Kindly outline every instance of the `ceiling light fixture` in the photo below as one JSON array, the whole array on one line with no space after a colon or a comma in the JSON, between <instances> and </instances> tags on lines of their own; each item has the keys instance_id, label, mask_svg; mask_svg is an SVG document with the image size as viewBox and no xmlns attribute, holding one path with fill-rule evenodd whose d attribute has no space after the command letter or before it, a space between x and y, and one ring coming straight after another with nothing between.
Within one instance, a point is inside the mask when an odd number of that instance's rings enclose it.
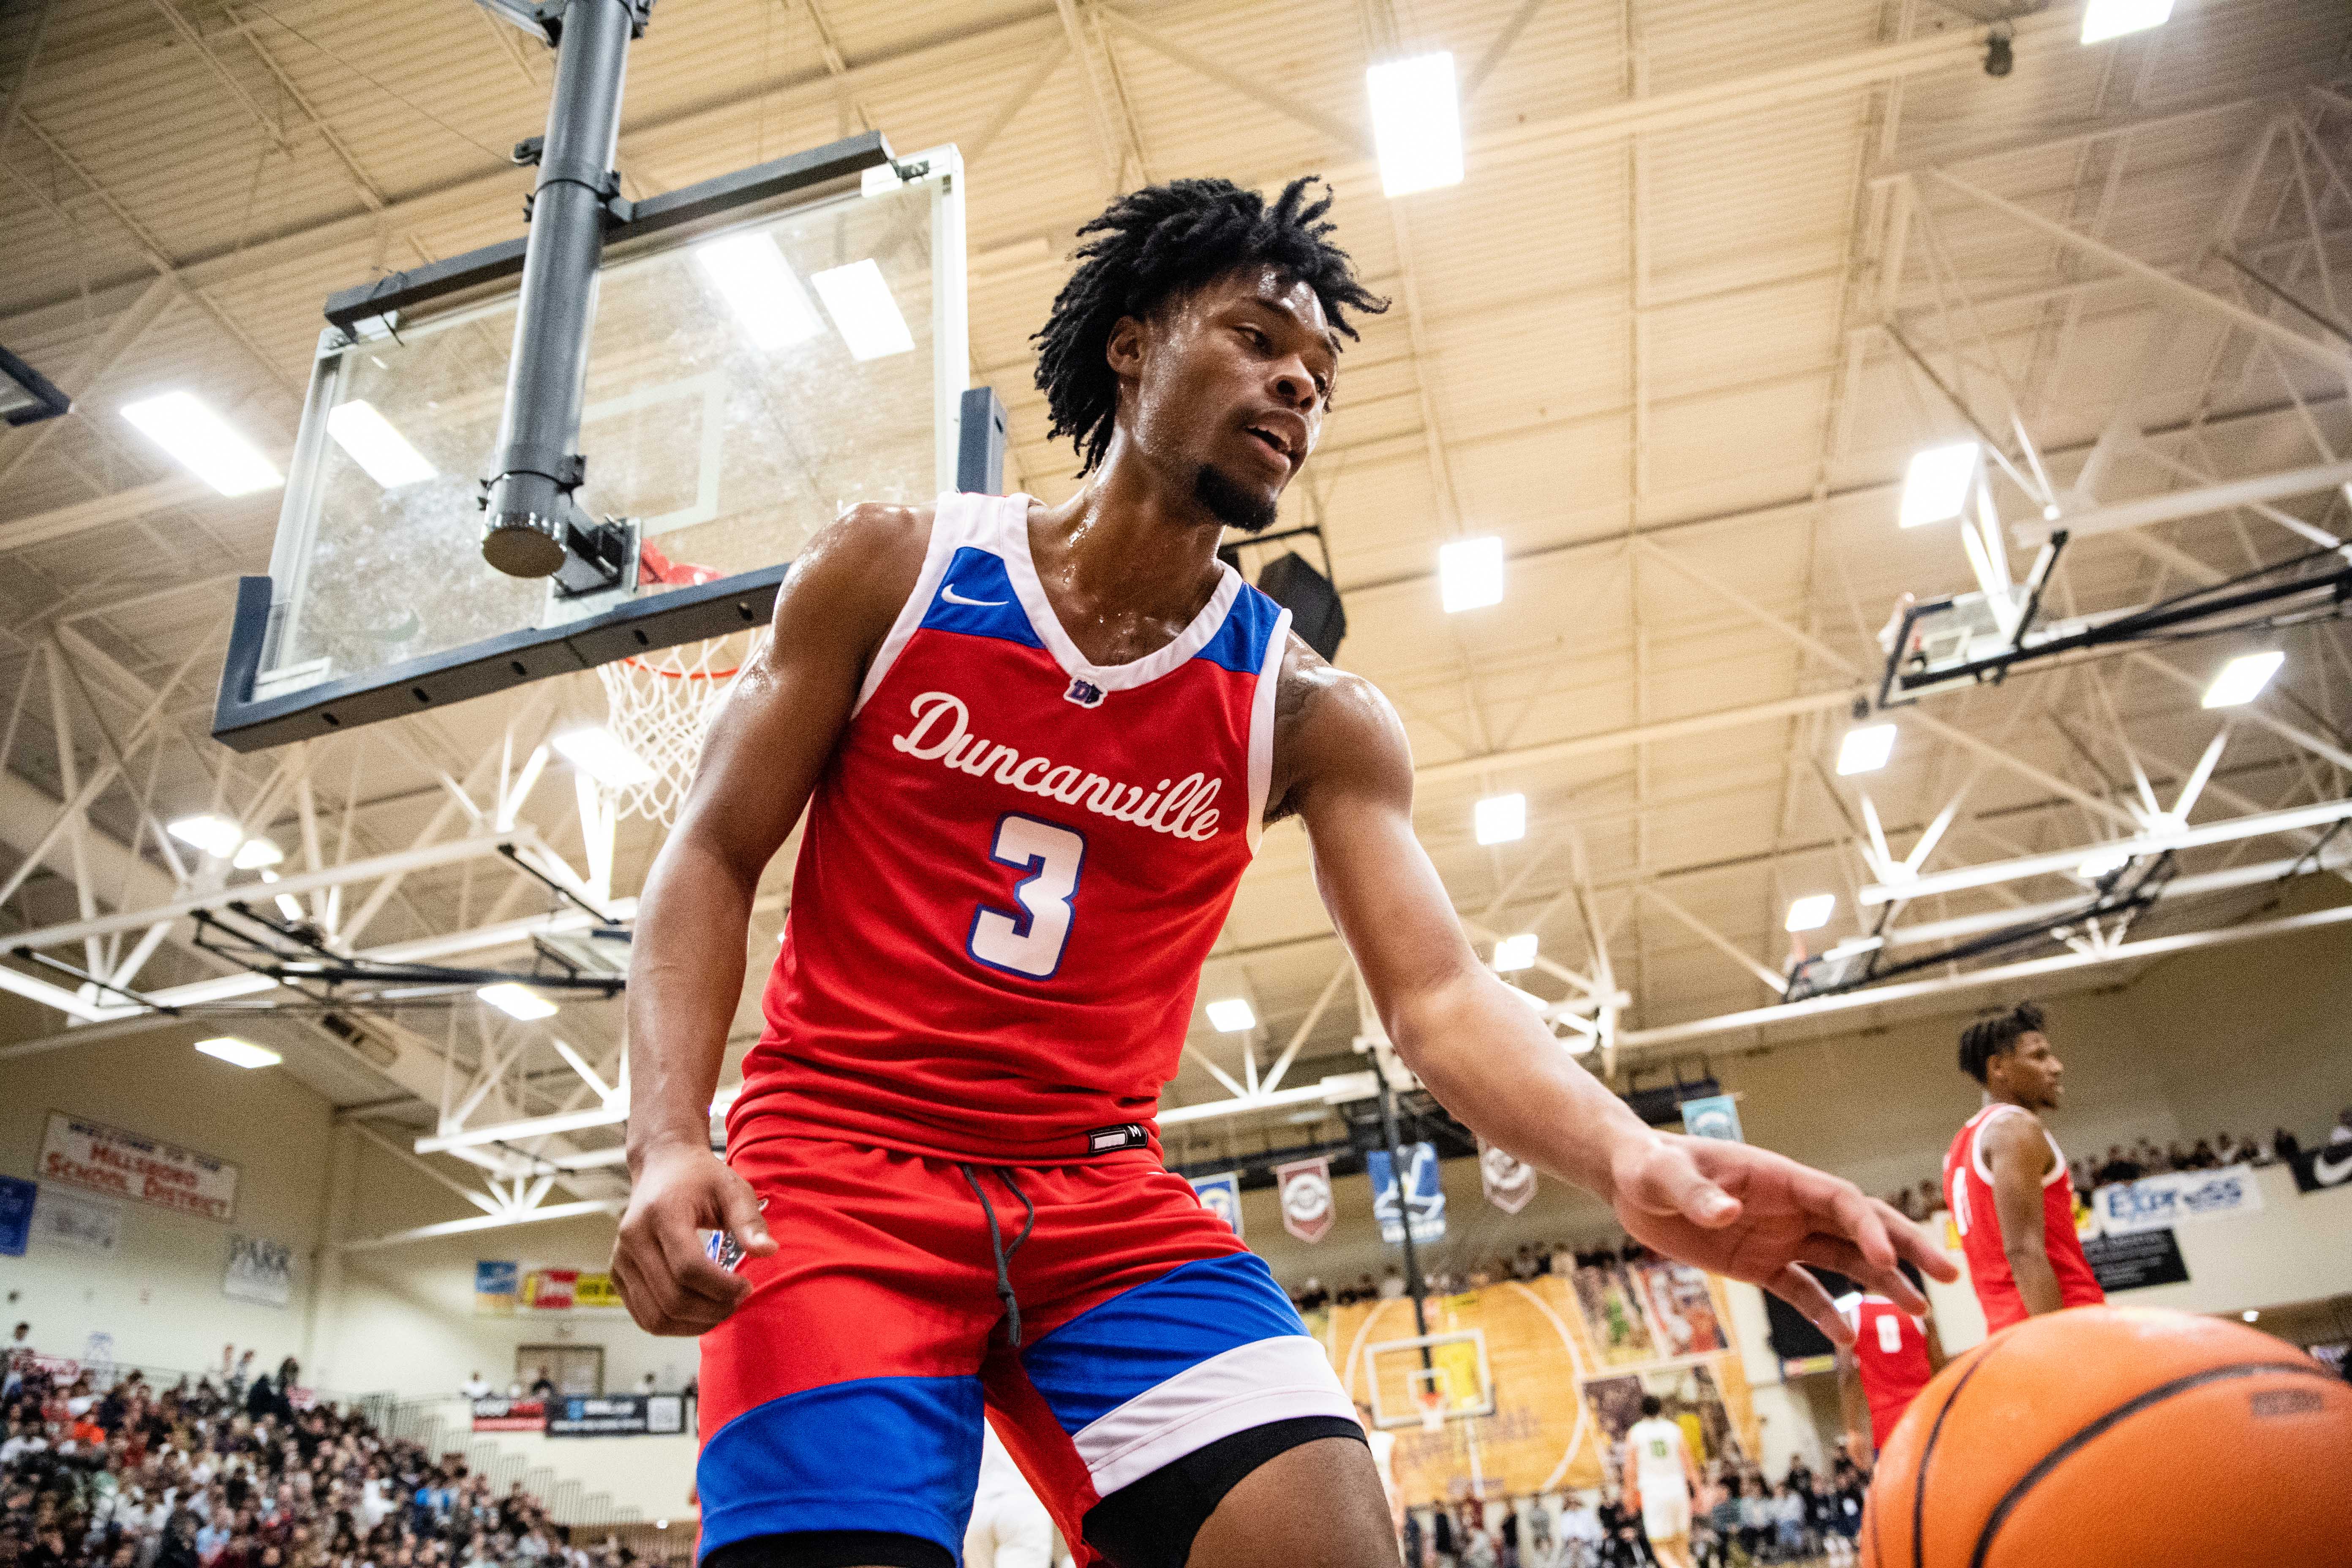
<instances>
[{"instance_id":1,"label":"ceiling light fixture","mask_svg":"<svg viewBox=\"0 0 2352 1568\"><path fill-rule=\"evenodd\" d=\"M284 482L281 474L257 447L205 403L185 391L174 391L123 405L121 411L125 418L184 467L225 496L239 496L278 487Z\"/></svg>"},{"instance_id":2,"label":"ceiling light fixture","mask_svg":"<svg viewBox=\"0 0 2352 1568\"><path fill-rule=\"evenodd\" d=\"M1243 1033L1254 1028L1257 1021L1253 1008L1246 999L1233 996L1207 1003L1206 1013L1212 1026L1223 1033Z\"/></svg>"},{"instance_id":3,"label":"ceiling light fixture","mask_svg":"<svg viewBox=\"0 0 2352 1568\"><path fill-rule=\"evenodd\" d=\"M1522 793L1484 798L1476 802L1474 810L1474 826L1476 842L1483 847L1521 839L1526 832L1526 797Z\"/></svg>"},{"instance_id":4,"label":"ceiling light fixture","mask_svg":"<svg viewBox=\"0 0 2352 1568\"><path fill-rule=\"evenodd\" d=\"M696 246L691 252L698 267L719 292L753 345L764 351L788 347L823 333L823 323L770 233L762 231L730 236Z\"/></svg>"},{"instance_id":5,"label":"ceiling light fixture","mask_svg":"<svg viewBox=\"0 0 2352 1568\"><path fill-rule=\"evenodd\" d=\"M1906 529L1942 521L1960 515L1976 473L1980 449L1974 440L1926 448L1915 454L1907 466L1898 512L1898 526Z\"/></svg>"},{"instance_id":6,"label":"ceiling light fixture","mask_svg":"<svg viewBox=\"0 0 2352 1568\"><path fill-rule=\"evenodd\" d=\"M1528 932L1502 938L1496 942L1493 957L1493 968L1498 972L1522 971L1532 967L1537 957L1538 940L1537 933Z\"/></svg>"},{"instance_id":7,"label":"ceiling light fixture","mask_svg":"<svg viewBox=\"0 0 2352 1568\"><path fill-rule=\"evenodd\" d=\"M1836 771L1841 777L1879 771L1888 763L1897 734L1897 727L1891 722L1856 728L1847 731L1842 740Z\"/></svg>"},{"instance_id":8,"label":"ceiling light fixture","mask_svg":"<svg viewBox=\"0 0 2352 1568\"><path fill-rule=\"evenodd\" d=\"M237 869L257 869L275 866L283 862L285 857L278 846L268 838L257 837L246 840L236 848L232 860L233 867Z\"/></svg>"},{"instance_id":9,"label":"ceiling light fixture","mask_svg":"<svg viewBox=\"0 0 2352 1568\"><path fill-rule=\"evenodd\" d=\"M1504 557L1501 539L1488 536L1451 542L1441 546L1439 553L1442 606L1447 614L1492 605L1502 599L1504 589Z\"/></svg>"},{"instance_id":10,"label":"ceiling light fixture","mask_svg":"<svg viewBox=\"0 0 2352 1568\"><path fill-rule=\"evenodd\" d=\"M480 987L476 994L481 1000L519 1020L532 1020L551 1016L559 1011L558 1006L520 984L508 982Z\"/></svg>"},{"instance_id":11,"label":"ceiling light fixture","mask_svg":"<svg viewBox=\"0 0 2352 1568\"><path fill-rule=\"evenodd\" d=\"M337 405L327 414L326 427L331 437L381 487L389 490L435 478L438 471L371 402L356 399Z\"/></svg>"},{"instance_id":12,"label":"ceiling light fixture","mask_svg":"<svg viewBox=\"0 0 2352 1568\"><path fill-rule=\"evenodd\" d=\"M2284 651L2270 650L2237 656L2222 667L2201 699L2201 708L2212 709L2242 705L2260 694L2284 662Z\"/></svg>"},{"instance_id":13,"label":"ceiling light fixture","mask_svg":"<svg viewBox=\"0 0 2352 1568\"><path fill-rule=\"evenodd\" d=\"M283 1060L278 1052L236 1037L221 1037L198 1040L194 1047L199 1052L242 1068L252 1069L276 1065Z\"/></svg>"},{"instance_id":14,"label":"ceiling light fixture","mask_svg":"<svg viewBox=\"0 0 2352 1568\"><path fill-rule=\"evenodd\" d=\"M1834 910L1837 900L1833 893L1818 893L1800 897L1790 904L1783 928L1791 934L1817 930L1826 925Z\"/></svg>"},{"instance_id":15,"label":"ceiling light fixture","mask_svg":"<svg viewBox=\"0 0 2352 1568\"><path fill-rule=\"evenodd\" d=\"M2174 0L2088 0L2084 12L2079 40L2084 46L2161 26L2169 17Z\"/></svg>"},{"instance_id":16,"label":"ceiling light fixture","mask_svg":"<svg viewBox=\"0 0 2352 1568\"><path fill-rule=\"evenodd\" d=\"M602 725L588 725L566 731L553 736L549 743L559 752L599 783L614 789L634 787L651 783L656 775L641 756Z\"/></svg>"},{"instance_id":17,"label":"ceiling light fixture","mask_svg":"<svg viewBox=\"0 0 2352 1568\"><path fill-rule=\"evenodd\" d=\"M224 816L208 813L177 818L166 823L166 832L172 837L215 858L226 858L237 853L244 837L240 825Z\"/></svg>"},{"instance_id":18,"label":"ceiling light fixture","mask_svg":"<svg viewBox=\"0 0 2352 1568\"><path fill-rule=\"evenodd\" d=\"M1371 65L1367 71L1367 85L1383 194L1391 197L1460 184L1464 177L1464 159L1454 58L1450 52L1442 51Z\"/></svg>"},{"instance_id":19,"label":"ceiling light fixture","mask_svg":"<svg viewBox=\"0 0 2352 1568\"><path fill-rule=\"evenodd\" d=\"M811 280L854 358L861 363L912 350L914 344L908 328L875 259L870 258L814 274Z\"/></svg>"}]
</instances>

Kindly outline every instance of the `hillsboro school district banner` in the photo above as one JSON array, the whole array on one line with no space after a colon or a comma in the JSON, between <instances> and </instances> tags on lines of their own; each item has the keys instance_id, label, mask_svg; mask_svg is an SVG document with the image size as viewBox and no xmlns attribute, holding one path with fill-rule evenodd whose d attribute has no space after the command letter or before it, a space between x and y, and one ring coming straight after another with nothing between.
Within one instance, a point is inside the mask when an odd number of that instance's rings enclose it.
<instances>
[{"instance_id":1,"label":"hillsboro school district banner","mask_svg":"<svg viewBox=\"0 0 2352 1568\"><path fill-rule=\"evenodd\" d=\"M53 1111L47 1124L39 1173L41 1178L224 1222L232 1218L238 1176L236 1165L129 1131Z\"/></svg>"}]
</instances>

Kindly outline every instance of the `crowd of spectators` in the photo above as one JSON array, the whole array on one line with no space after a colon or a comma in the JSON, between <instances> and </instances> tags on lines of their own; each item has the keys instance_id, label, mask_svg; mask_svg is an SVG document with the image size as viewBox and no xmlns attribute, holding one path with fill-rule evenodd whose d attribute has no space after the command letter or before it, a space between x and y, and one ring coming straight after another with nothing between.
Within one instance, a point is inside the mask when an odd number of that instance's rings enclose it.
<instances>
[{"instance_id":1,"label":"crowd of spectators","mask_svg":"<svg viewBox=\"0 0 2352 1568\"><path fill-rule=\"evenodd\" d=\"M1402 1557L1409 1568L1649 1568L1657 1562L1643 1532L1641 1514L1610 1487L1598 1494L1462 1500L1445 1507L1411 1510L1407 1512ZM1700 1491L1693 1500L1692 1547L1701 1568L1748 1568L1752 1565L1853 1562L1868 1476L1843 1455L1828 1475L1812 1471L1800 1457L1778 1483L1769 1482L1756 1466L1718 1459L1706 1465Z\"/></svg>"},{"instance_id":2,"label":"crowd of spectators","mask_svg":"<svg viewBox=\"0 0 2352 1568\"><path fill-rule=\"evenodd\" d=\"M1655 1255L1628 1240L1615 1246L1586 1250L1572 1250L1566 1242L1521 1245L1515 1252L1496 1255L1458 1269L1444 1267L1431 1268L1424 1276L1427 1293L1440 1296L1480 1289L1507 1280L1527 1281L1550 1274L1569 1275L1573 1268L1645 1259ZM1354 1284L1328 1289L1318 1278L1309 1277L1292 1299L1302 1312L1406 1295L1408 1286L1401 1268L1391 1264L1379 1279L1365 1272Z\"/></svg>"},{"instance_id":3,"label":"crowd of spectators","mask_svg":"<svg viewBox=\"0 0 2352 1568\"><path fill-rule=\"evenodd\" d=\"M291 1357L272 1372L257 1368L251 1351L222 1370L158 1386L139 1370L100 1380L73 1365L34 1354L25 1325L17 1325L0 1392L0 1568L626 1568L635 1554L613 1542L583 1547L517 1482L502 1496L461 1463L438 1461L415 1443L384 1436L358 1412L310 1402Z\"/></svg>"}]
</instances>

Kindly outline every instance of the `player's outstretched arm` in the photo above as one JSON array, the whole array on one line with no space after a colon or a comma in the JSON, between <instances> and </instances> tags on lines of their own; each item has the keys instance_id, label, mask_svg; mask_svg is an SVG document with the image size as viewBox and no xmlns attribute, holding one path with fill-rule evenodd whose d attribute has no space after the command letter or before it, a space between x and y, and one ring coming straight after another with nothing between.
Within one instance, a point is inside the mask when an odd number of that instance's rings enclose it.
<instances>
[{"instance_id":1,"label":"player's outstretched arm","mask_svg":"<svg viewBox=\"0 0 2352 1568\"><path fill-rule=\"evenodd\" d=\"M1281 731L1284 810L1302 815L1313 847L1318 886L1402 1057L1453 1114L1516 1156L1609 1199L1630 1234L1658 1250L1780 1294L1839 1344L1853 1336L1803 1262L1846 1272L1914 1311L1925 1303L1895 1266L1899 1253L1944 1280L1958 1275L1924 1232L1849 1184L1752 1146L1657 1133L1583 1069L1533 1013L1477 961L1411 824L1412 781L1409 747L1393 710L1367 681L1320 667L1286 674L1301 703Z\"/></svg>"},{"instance_id":2,"label":"player's outstretched arm","mask_svg":"<svg viewBox=\"0 0 2352 1568\"><path fill-rule=\"evenodd\" d=\"M716 1324L748 1294L748 1282L705 1258L696 1228L725 1228L753 1256L774 1250L750 1188L709 1150L709 1110L742 987L750 910L761 875L798 819L848 717L866 671L919 574L929 534L929 510L868 504L853 509L811 541L777 595L773 635L715 717L681 816L650 870L639 904L627 996L631 1100L627 1148L633 1189L615 1247L613 1270L633 1318L651 1333L699 1334Z\"/></svg>"}]
</instances>

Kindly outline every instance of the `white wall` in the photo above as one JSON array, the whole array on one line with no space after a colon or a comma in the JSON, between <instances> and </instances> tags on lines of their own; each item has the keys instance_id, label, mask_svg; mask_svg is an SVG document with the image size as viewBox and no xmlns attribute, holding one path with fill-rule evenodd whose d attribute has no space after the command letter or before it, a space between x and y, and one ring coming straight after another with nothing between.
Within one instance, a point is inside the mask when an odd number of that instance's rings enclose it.
<instances>
[{"instance_id":1,"label":"white wall","mask_svg":"<svg viewBox=\"0 0 2352 1568\"><path fill-rule=\"evenodd\" d=\"M62 1248L35 1237L25 1258L0 1257L0 1297L7 1321L30 1321L36 1345L53 1353L79 1354L92 1330L111 1334L118 1361L194 1370L218 1364L224 1342L255 1348L269 1368L304 1346L325 1209L321 1180L333 1114L326 1101L278 1068L243 1070L194 1052L193 1039L215 1031L190 1026L58 1049L0 1064L0 1173L36 1180L45 1126L52 1110L94 1120L230 1162L240 1168L233 1216L226 1224L137 1203L121 1202L121 1248L110 1257ZM222 1289L232 1231L287 1243L297 1255L293 1300L282 1309L230 1300Z\"/></svg>"}]
</instances>

